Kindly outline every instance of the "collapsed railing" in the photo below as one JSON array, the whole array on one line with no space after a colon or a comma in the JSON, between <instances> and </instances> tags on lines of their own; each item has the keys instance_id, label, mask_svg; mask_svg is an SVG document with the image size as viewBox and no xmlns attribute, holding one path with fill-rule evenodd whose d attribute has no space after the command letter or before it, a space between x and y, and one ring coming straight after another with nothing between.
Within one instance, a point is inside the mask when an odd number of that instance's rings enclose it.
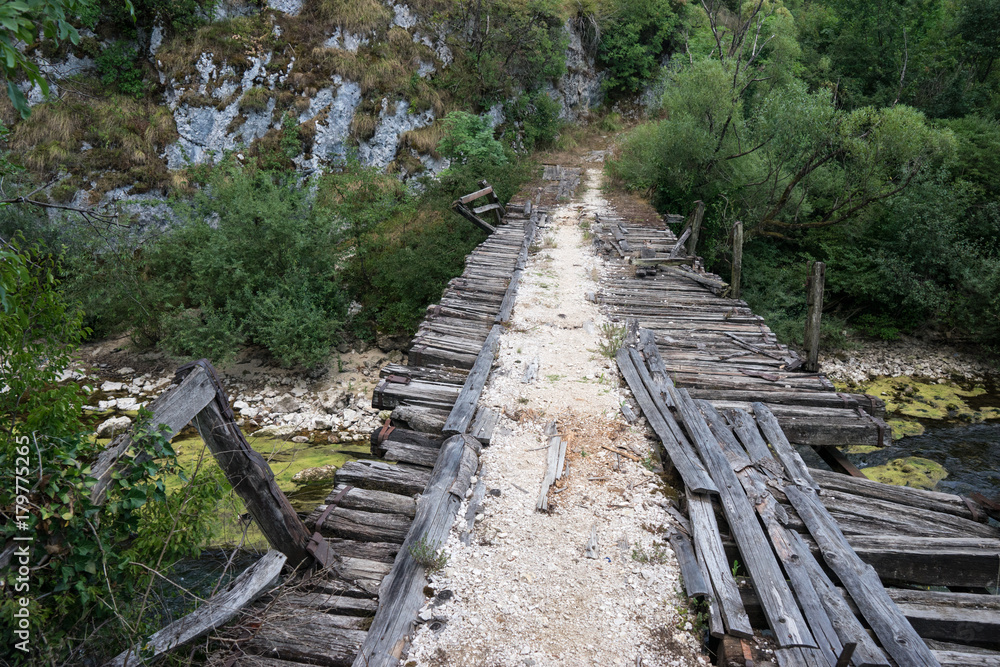
<instances>
[{"instance_id":1,"label":"collapsed railing","mask_svg":"<svg viewBox=\"0 0 1000 667\"><path fill-rule=\"evenodd\" d=\"M278 485L268 464L260 454L252 449L237 424L226 394L211 364L203 359L181 367L176 373L173 385L150 405L151 416L148 420L169 440L189 423L193 424L273 549L267 555L240 575L226 591L213 597L193 613L171 624L140 644L125 651L108 663L117 667L138 663L159 655L210 632L231 620L243 606L253 601L273 583L286 563L294 568L330 565L334 559L325 540L317 533L311 535ZM92 501L99 506L105 502L107 488L115 472L143 462L124 457L134 442L131 430L115 438L98 458L93 468L96 481L91 494Z\"/></svg>"}]
</instances>

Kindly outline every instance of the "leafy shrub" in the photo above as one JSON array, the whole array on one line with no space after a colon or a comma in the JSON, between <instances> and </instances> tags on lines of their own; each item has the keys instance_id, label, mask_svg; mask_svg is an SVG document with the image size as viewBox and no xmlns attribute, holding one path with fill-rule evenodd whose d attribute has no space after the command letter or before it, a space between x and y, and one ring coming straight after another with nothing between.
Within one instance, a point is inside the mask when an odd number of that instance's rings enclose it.
<instances>
[{"instance_id":1,"label":"leafy shrub","mask_svg":"<svg viewBox=\"0 0 1000 667\"><path fill-rule=\"evenodd\" d=\"M108 86L114 86L122 93L139 99L145 94L147 86L143 79L143 72L138 62L138 53L136 47L123 41L117 41L105 49L97 56L95 63L102 83Z\"/></svg>"},{"instance_id":2,"label":"leafy shrub","mask_svg":"<svg viewBox=\"0 0 1000 667\"><path fill-rule=\"evenodd\" d=\"M13 648L25 638L16 636L14 622L0 625L0 639L10 648L6 659L14 665L60 664L83 662L101 663L161 624L147 594L155 574L137 564L143 560L165 568L178 558L198 553L210 513L202 510L222 496L219 485L167 493L163 478L176 470L176 455L163 435L141 410L129 450L120 460L120 467L108 482L104 500L92 497L91 466L104 446L86 435L81 419L82 395L74 383L56 385L83 333L80 313L57 292L57 266L51 257L5 242L0 254L0 368L0 380L8 389L0 394L0 505L7 508L23 507L0 524L0 542L31 535L29 542L19 542L28 553L22 564L31 566L28 597L17 568L8 568L0 585L0 613L11 620L27 604L32 634L23 651Z\"/></svg>"},{"instance_id":3,"label":"leafy shrub","mask_svg":"<svg viewBox=\"0 0 1000 667\"><path fill-rule=\"evenodd\" d=\"M559 118L560 105L545 92L539 91L532 94L524 94L508 103L505 107L505 113L508 122L519 123L521 127L522 149L529 152L534 149L550 146L558 136L562 123Z\"/></svg>"},{"instance_id":4,"label":"leafy shrub","mask_svg":"<svg viewBox=\"0 0 1000 667\"><path fill-rule=\"evenodd\" d=\"M494 136L494 130L488 118L462 111L452 111L443 120L444 134L438 146L438 153L459 164L483 164L500 165L507 162L507 157L504 152L503 146Z\"/></svg>"}]
</instances>

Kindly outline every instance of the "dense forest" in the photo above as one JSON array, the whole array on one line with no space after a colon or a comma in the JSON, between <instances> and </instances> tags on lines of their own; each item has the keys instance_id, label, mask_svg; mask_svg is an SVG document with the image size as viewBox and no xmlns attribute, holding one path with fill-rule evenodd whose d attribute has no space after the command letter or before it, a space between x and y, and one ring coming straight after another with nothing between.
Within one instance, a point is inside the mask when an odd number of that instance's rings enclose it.
<instances>
[{"instance_id":1,"label":"dense forest","mask_svg":"<svg viewBox=\"0 0 1000 667\"><path fill-rule=\"evenodd\" d=\"M29 432L48 435L44 483L33 491L41 511L32 514L33 618L45 632L23 664L78 664L83 655L110 655L161 621L149 599L155 577L137 564L166 565L203 547L205 515L221 493L215 478L168 495L161 479L173 466L170 444L150 433L148 453L100 499L90 498L88 472L98 446L85 435L76 385L57 385L75 347L86 340L128 333L137 349L160 348L180 358L204 356L223 363L248 346L278 365L321 370L338 344L348 340L406 339L482 235L448 210L452 200L486 178L505 200L538 172L532 156L540 149L570 147L574 134L552 95L552 82L565 74L570 29L593 59L604 101L590 116L605 134L629 124L606 167L614 185L649 195L663 212L687 213L697 199L708 206L701 252L712 270L728 274L733 223L745 224L744 297L786 341L802 337L805 267L811 258L828 262L826 342L843 343L847 331L889 340L907 332L992 347L1000 343L1000 8L999 0L759 0L743 4L718 0L422 0L411 5L441 28L451 61L425 77L417 73L432 53L392 21L392 10L377 1L305 0L300 16L287 17L261 3L247 13L218 19L214 0L21 0L0 4L0 65L7 89L0 107L0 382L2 507L14 507L14 465ZM237 104L245 118L265 109L281 122L239 148L173 170L162 155L177 136L162 72L188 77L206 49L236 61L276 53L263 67L281 83L250 88ZM342 160L318 169L301 168L318 140L317 120L300 121L320 88L334 78L359 82L361 98ZM405 151L383 168L364 163L357 149L373 136L383 100L403 100L415 114L433 111L434 123L401 135ZM104 196L124 186L169 212L170 225L139 224ZM96 69L58 80L38 62L68 57L93 59ZM334 29L372 36L355 50L296 47L324 39ZM21 608L12 573L0 601L5 619ZM224 106L223 94L187 90L187 103ZM417 154L449 161L441 171L425 170ZM3 542L19 531L13 520L0 525ZM156 57L148 55L154 32L164 41ZM16 642L15 628L2 626L5 646Z\"/></svg>"}]
</instances>

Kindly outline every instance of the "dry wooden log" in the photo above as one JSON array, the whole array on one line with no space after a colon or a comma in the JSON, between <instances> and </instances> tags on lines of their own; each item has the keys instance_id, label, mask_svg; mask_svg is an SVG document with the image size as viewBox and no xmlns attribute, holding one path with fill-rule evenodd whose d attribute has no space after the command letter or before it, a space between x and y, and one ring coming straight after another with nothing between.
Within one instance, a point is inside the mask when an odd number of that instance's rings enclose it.
<instances>
[{"instance_id":1,"label":"dry wooden log","mask_svg":"<svg viewBox=\"0 0 1000 667\"><path fill-rule=\"evenodd\" d=\"M418 504L417 515L391 571L379 589L379 610L361 649L357 653L353 663L353 667L388 667L396 665L417 612L424 602L424 567L413 557L412 548L419 543L433 549L444 541L478 464L480 445L475 439L465 435L455 435L445 442L426 489Z\"/></svg>"},{"instance_id":2,"label":"dry wooden log","mask_svg":"<svg viewBox=\"0 0 1000 667\"><path fill-rule=\"evenodd\" d=\"M325 536L337 537L362 541L403 543L412 519L404 515L381 512L371 512L335 507L326 517L319 532Z\"/></svg>"},{"instance_id":3,"label":"dry wooden log","mask_svg":"<svg viewBox=\"0 0 1000 667\"><path fill-rule=\"evenodd\" d=\"M427 407L406 405L395 408L391 416L391 420L404 422L415 430L436 434L440 434L447 421L448 412Z\"/></svg>"},{"instance_id":4,"label":"dry wooden log","mask_svg":"<svg viewBox=\"0 0 1000 667\"><path fill-rule=\"evenodd\" d=\"M242 608L253 601L275 583L286 561L286 555L277 551L271 550L237 577L225 591L217 594L205 602L195 611L172 623L152 635L148 639L118 655L106 664L107 667L121 667L144 664L227 623L239 613Z\"/></svg>"},{"instance_id":5,"label":"dry wooden log","mask_svg":"<svg viewBox=\"0 0 1000 667\"><path fill-rule=\"evenodd\" d=\"M332 552L339 557L363 559L383 563L392 563L399 549L400 545L396 543L380 542L364 542L339 538L326 538Z\"/></svg>"},{"instance_id":6,"label":"dry wooden log","mask_svg":"<svg viewBox=\"0 0 1000 667\"><path fill-rule=\"evenodd\" d=\"M337 507L368 512L379 512L403 515L412 518L415 514L415 502L412 497L391 493L353 487L349 488L343 484L338 484L331 492L326 500L309 514L306 520L306 524L312 527L326 509L330 503L335 503Z\"/></svg>"},{"instance_id":7,"label":"dry wooden log","mask_svg":"<svg viewBox=\"0 0 1000 667\"><path fill-rule=\"evenodd\" d=\"M890 582L904 582L912 585L978 587L995 586L1000 555L1000 539L986 538L930 538L918 536L852 535L847 539L856 553L867 563L873 566L881 579Z\"/></svg>"},{"instance_id":8,"label":"dry wooden log","mask_svg":"<svg viewBox=\"0 0 1000 667\"><path fill-rule=\"evenodd\" d=\"M472 495L469 501L465 517L466 521L466 528L463 530L460 538L463 543L467 545L471 543L471 537L475 522L477 513L486 491L484 472L481 471Z\"/></svg>"}]
</instances>

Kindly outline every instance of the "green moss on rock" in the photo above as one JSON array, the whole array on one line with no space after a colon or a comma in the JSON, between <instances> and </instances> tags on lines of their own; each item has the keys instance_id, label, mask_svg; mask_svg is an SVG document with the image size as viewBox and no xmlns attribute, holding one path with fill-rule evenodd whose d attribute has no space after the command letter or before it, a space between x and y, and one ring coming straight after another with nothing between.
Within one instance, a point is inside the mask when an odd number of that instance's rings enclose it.
<instances>
[{"instance_id":1,"label":"green moss on rock","mask_svg":"<svg viewBox=\"0 0 1000 667\"><path fill-rule=\"evenodd\" d=\"M900 486L929 490L933 490L939 481L948 476L947 470L939 464L929 459L918 457L908 457L892 460L881 466L875 466L863 469L864 474L870 479L880 482Z\"/></svg>"}]
</instances>

